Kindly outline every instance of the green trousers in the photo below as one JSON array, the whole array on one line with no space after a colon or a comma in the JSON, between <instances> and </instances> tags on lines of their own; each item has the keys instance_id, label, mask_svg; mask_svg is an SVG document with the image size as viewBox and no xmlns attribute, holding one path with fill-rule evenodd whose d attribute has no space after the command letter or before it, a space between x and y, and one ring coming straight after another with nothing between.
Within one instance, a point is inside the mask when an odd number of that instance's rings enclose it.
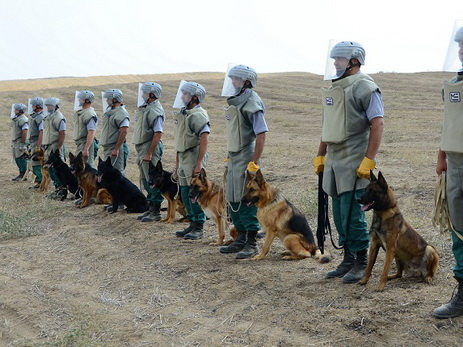
<instances>
[{"instance_id":1,"label":"green trousers","mask_svg":"<svg viewBox=\"0 0 463 347\"><path fill-rule=\"evenodd\" d=\"M365 214L357 200L360 196L364 194L365 189L356 189L354 200L352 197L353 193L352 191L346 192L337 197L332 197L332 203L333 217L339 236L339 243L341 246L345 245L352 252L358 252L369 248L369 234L365 217ZM350 219L348 222L350 205L352 204Z\"/></svg>"},{"instance_id":2,"label":"green trousers","mask_svg":"<svg viewBox=\"0 0 463 347\"><path fill-rule=\"evenodd\" d=\"M27 170L27 166L28 160L24 157L22 156L18 158L15 158L16 166L17 164L20 173L24 174Z\"/></svg>"},{"instance_id":3,"label":"green trousers","mask_svg":"<svg viewBox=\"0 0 463 347\"><path fill-rule=\"evenodd\" d=\"M257 209L256 205L248 206L244 203L230 202L230 214L234 225L238 231L259 231L261 228L257 218Z\"/></svg>"},{"instance_id":4,"label":"green trousers","mask_svg":"<svg viewBox=\"0 0 463 347\"><path fill-rule=\"evenodd\" d=\"M32 168L33 172L36 177L35 179L35 183L41 183L42 181L42 177L41 166L39 165L33 165Z\"/></svg>"},{"instance_id":5,"label":"green trousers","mask_svg":"<svg viewBox=\"0 0 463 347\"><path fill-rule=\"evenodd\" d=\"M455 276L461 278L463 278L463 242L453 231L452 234L452 250L454 255L455 261L455 265L453 271ZM459 231L459 233L463 235L463 231Z\"/></svg>"},{"instance_id":6,"label":"green trousers","mask_svg":"<svg viewBox=\"0 0 463 347\"><path fill-rule=\"evenodd\" d=\"M198 202L192 203L188 195L189 195L190 187L188 186L180 186L180 192L182 199L184 205L187 211L187 215L186 217L192 222L202 224L206 221L206 216L204 212Z\"/></svg>"},{"instance_id":7,"label":"green trousers","mask_svg":"<svg viewBox=\"0 0 463 347\"><path fill-rule=\"evenodd\" d=\"M148 202L158 203L162 203L164 199L164 198L159 189L155 188L151 188L147 180L143 178L141 180L144 188L147 192L147 198Z\"/></svg>"}]
</instances>

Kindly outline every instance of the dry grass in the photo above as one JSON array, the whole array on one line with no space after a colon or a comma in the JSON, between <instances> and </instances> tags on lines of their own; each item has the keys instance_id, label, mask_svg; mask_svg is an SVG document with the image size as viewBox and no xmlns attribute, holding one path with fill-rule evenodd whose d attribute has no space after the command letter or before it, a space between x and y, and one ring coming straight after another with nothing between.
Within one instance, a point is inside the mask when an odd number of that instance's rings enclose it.
<instances>
[{"instance_id":1,"label":"dry grass","mask_svg":"<svg viewBox=\"0 0 463 347\"><path fill-rule=\"evenodd\" d=\"M427 240L437 248L441 258L440 269L434 284L426 285L414 279L407 278L389 283L382 294L373 291L382 261L382 253L368 287L342 285L339 280L327 281L323 275L339 262L339 255L328 243L327 250L335 256L333 264L321 265L313 261L285 262L280 259L283 246L276 240L267 258L259 263L235 260L233 256L220 255L217 249L206 245L217 236L215 226L207 222L205 240L195 243L175 239L174 231L184 226L137 223L133 216L120 213L109 215L98 205L78 211L71 201L61 202L50 201L28 190L28 183L10 183L16 169L10 160L8 136L2 136L0 150L7 163L0 175L2 181L0 211L20 226L34 227L36 236L5 240L0 245L0 278L3 288L0 304L0 314L6 321L0 325L0 345L40 345L215 346L221 345L284 346L321 345L411 345L436 344L447 346L460 344L462 320L436 321L430 317L431 310L449 299L454 285L451 271L453 264L449 234L441 235L431 224L436 158L443 107L440 96L441 82L450 75L442 73L382 74L372 75L382 89L386 110L386 127L377 165L396 192L402 212ZM309 217L310 224L315 228L317 179L310 164L317 151L321 124L320 88L324 85L319 76L303 73L259 75L258 90L267 107L266 118L270 129L262 162L263 174ZM211 117L210 156L207 175L221 182L226 153L222 107L226 103L220 96L223 73L151 76L119 76L91 78L5 82L0 83L0 104L4 111L13 102L26 102L30 96L58 96L62 101L62 111L68 119L67 147L72 150L72 107L75 89L89 88L97 94L110 87L123 89L128 111L132 113L135 105L138 82L150 80L162 82L164 96L162 101L168 117L163 138L165 146L164 161L166 168L173 168L175 161L172 127L171 107L180 79L195 80L205 86L208 92L204 105ZM137 183L138 173L132 152L128 166L128 177ZM0 121L0 131L7 135L9 119L3 116ZM102 114L99 100L95 109Z\"/></svg>"}]
</instances>

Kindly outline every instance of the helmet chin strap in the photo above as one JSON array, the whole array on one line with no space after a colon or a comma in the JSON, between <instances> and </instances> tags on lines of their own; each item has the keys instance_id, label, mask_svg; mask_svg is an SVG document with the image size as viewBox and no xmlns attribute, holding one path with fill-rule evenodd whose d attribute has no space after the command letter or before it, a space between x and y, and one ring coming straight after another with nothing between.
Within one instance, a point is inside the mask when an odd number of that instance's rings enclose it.
<instances>
[{"instance_id":1,"label":"helmet chin strap","mask_svg":"<svg viewBox=\"0 0 463 347\"><path fill-rule=\"evenodd\" d=\"M361 64L359 62L354 64L353 62L352 64L352 59L350 59L346 68L342 76L336 79L336 80L334 81L339 80L343 78L346 77L347 72L351 71L352 69L353 68L357 66L361 66Z\"/></svg>"}]
</instances>

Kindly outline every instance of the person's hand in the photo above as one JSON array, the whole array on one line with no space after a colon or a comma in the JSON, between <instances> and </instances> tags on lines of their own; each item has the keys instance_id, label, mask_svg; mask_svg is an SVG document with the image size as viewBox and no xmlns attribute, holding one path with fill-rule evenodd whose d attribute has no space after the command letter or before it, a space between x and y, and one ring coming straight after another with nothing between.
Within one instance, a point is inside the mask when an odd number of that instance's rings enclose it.
<instances>
[{"instance_id":1,"label":"person's hand","mask_svg":"<svg viewBox=\"0 0 463 347\"><path fill-rule=\"evenodd\" d=\"M143 157L143 161L148 162L152 161L151 160L151 158L152 154L150 153L145 153L147 154Z\"/></svg>"},{"instance_id":2,"label":"person's hand","mask_svg":"<svg viewBox=\"0 0 463 347\"><path fill-rule=\"evenodd\" d=\"M117 157L119 153L119 150L117 149L113 149L111 153L112 158L113 157Z\"/></svg>"},{"instance_id":3,"label":"person's hand","mask_svg":"<svg viewBox=\"0 0 463 347\"><path fill-rule=\"evenodd\" d=\"M324 171L325 161L325 156L317 156L317 157L313 159L314 169L316 174L320 174L319 173Z\"/></svg>"},{"instance_id":4,"label":"person's hand","mask_svg":"<svg viewBox=\"0 0 463 347\"><path fill-rule=\"evenodd\" d=\"M250 174L256 174L260 167L254 162L252 161L251 161L248 163L247 170Z\"/></svg>"},{"instance_id":5,"label":"person's hand","mask_svg":"<svg viewBox=\"0 0 463 347\"><path fill-rule=\"evenodd\" d=\"M438 157L436 168L436 171L437 175L441 175L443 171L447 171L447 162L445 158Z\"/></svg>"},{"instance_id":6,"label":"person's hand","mask_svg":"<svg viewBox=\"0 0 463 347\"><path fill-rule=\"evenodd\" d=\"M82 154L84 158L88 158L89 156L89 150L87 149L83 149Z\"/></svg>"},{"instance_id":7,"label":"person's hand","mask_svg":"<svg viewBox=\"0 0 463 347\"><path fill-rule=\"evenodd\" d=\"M370 179L370 170L374 170L376 168L376 164L374 160L364 157L358 169L357 170L357 176L361 178L368 179Z\"/></svg>"}]
</instances>

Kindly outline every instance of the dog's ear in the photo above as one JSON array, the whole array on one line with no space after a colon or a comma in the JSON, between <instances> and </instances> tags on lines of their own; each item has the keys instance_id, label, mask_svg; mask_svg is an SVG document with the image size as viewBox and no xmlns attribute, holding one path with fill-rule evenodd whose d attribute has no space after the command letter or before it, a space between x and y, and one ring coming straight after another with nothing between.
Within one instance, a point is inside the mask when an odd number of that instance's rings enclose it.
<instances>
[{"instance_id":1,"label":"dog's ear","mask_svg":"<svg viewBox=\"0 0 463 347\"><path fill-rule=\"evenodd\" d=\"M60 150L58 149L56 149L55 154L58 155L60 154Z\"/></svg>"},{"instance_id":2,"label":"dog's ear","mask_svg":"<svg viewBox=\"0 0 463 347\"><path fill-rule=\"evenodd\" d=\"M374 175L373 170L370 170L370 181L372 182L376 182L377 180L376 176Z\"/></svg>"},{"instance_id":3,"label":"dog's ear","mask_svg":"<svg viewBox=\"0 0 463 347\"><path fill-rule=\"evenodd\" d=\"M102 161L101 157L98 157L98 163L100 164Z\"/></svg>"},{"instance_id":4,"label":"dog's ear","mask_svg":"<svg viewBox=\"0 0 463 347\"><path fill-rule=\"evenodd\" d=\"M72 152L69 152L69 157L71 161L74 160L75 157Z\"/></svg>"},{"instance_id":5,"label":"dog's ear","mask_svg":"<svg viewBox=\"0 0 463 347\"><path fill-rule=\"evenodd\" d=\"M110 164L111 166L111 158L109 155L105 162L106 164Z\"/></svg>"},{"instance_id":6,"label":"dog's ear","mask_svg":"<svg viewBox=\"0 0 463 347\"><path fill-rule=\"evenodd\" d=\"M263 185L265 182L265 180L262 173L260 169L259 168L255 175L256 182L259 186L259 187Z\"/></svg>"},{"instance_id":7,"label":"dog's ear","mask_svg":"<svg viewBox=\"0 0 463 347\"><path fill-rule=\"evenodd\" d=\"M82 158L83 155L82 152L79 152L77 156L77 158L80 158L78 159Z\"/></svg>"},{"instance_id":8,"label":"dog's ear","mask_svg":"<svg viewBox=\"0 0 463 347\"><path fill-rule=\"evenodd\" d=\"M204 183L205 183L206 179L207 175L206 177L206 170L203 168L201 168L199 175L200 180Z\"/></svg>"},{"instance_id":9,"label":"dog's ear","mask_svg":"<svg viewBox=\"0 0 463 347\"><path fill-rule=\"evenodd\" d=\"M155 168L152 162L153 161L149 161L149 171L151 171Z\"/></svg>"},{"instance_id":10,"label":"dog's ear","mask_svg":"<svg viewBox=\"0 0 463 347\"><path fill-rule=\"evenodd\" d=\"M381 170L378 174L378 183L383 190L387 190L388 189L388 185L384 177L381 172Z\"/></svg>"},{"instance_id":11,"label":"dog's ear","mask_svg":"<svg viewBox=\"0 0 463 347\"><path fill-rule=\"evenodd\" d=\"M156 165L156 169L161 172L163 171L162 163L161 160L158 160L157 164Z\"/></svg>"}]
</instances>

